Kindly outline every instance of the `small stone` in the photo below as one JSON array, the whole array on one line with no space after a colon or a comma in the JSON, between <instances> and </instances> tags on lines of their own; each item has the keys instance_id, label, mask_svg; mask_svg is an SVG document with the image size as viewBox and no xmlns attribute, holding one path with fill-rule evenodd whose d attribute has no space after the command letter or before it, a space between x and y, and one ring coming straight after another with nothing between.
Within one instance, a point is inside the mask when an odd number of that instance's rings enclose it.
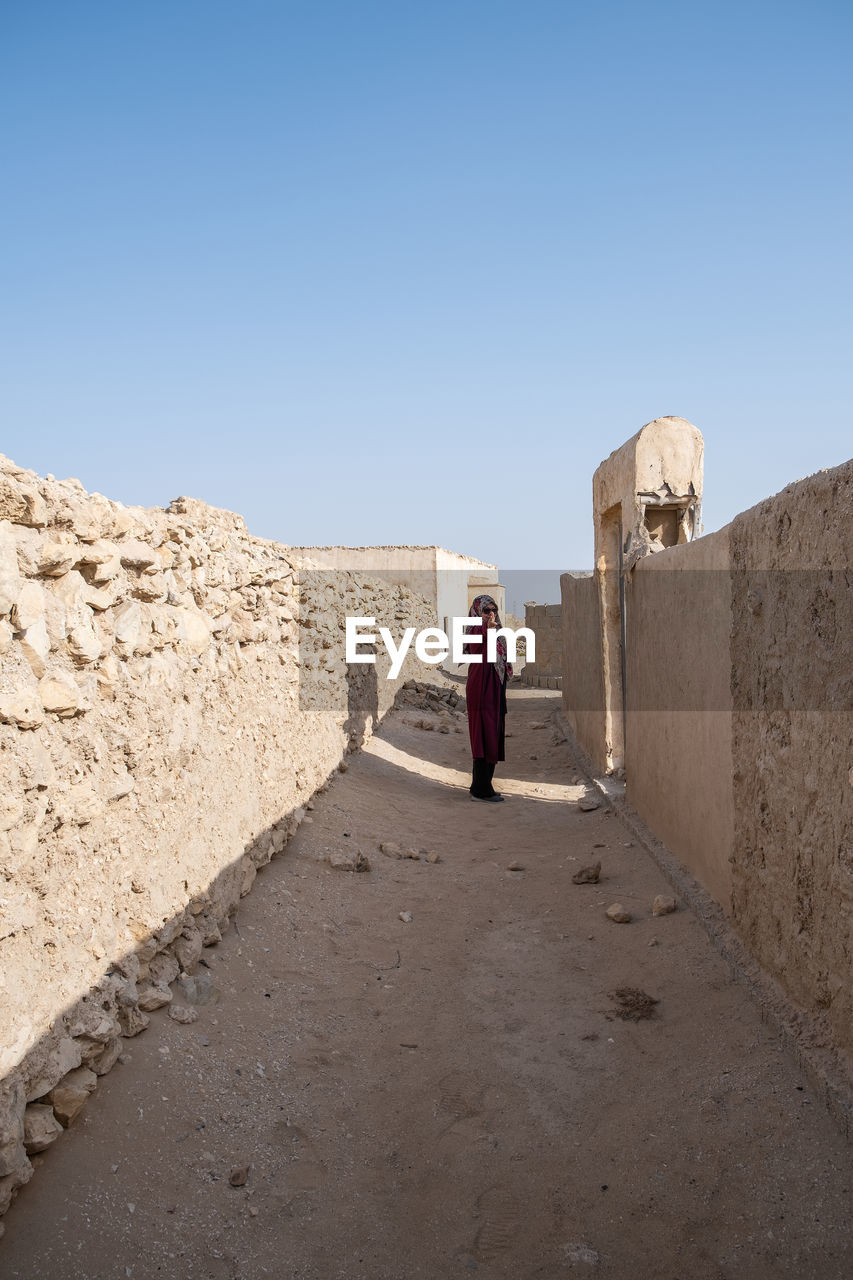
<instances>
[{"instance_id":1,"label":"small stone","mask_svg":"<svg viewBox=\"0 0 853 1280\"><path fill-rule=\"evenodd\" d=\"M441 862L440 855L434 851L429 851L424 856L424 860L428 863L433 864L437 864Z\"/></svg>"},{"instance_id":2,"label":"small stone","mask_svg":"<svg viewBox=\"0 0 853 1280\"><path fill-rule=\"evenodd\" d=\"M413 923L413 914L409 911L401 911L399 914L399 918L402 922L407 923Z\"/></svg>"},{"instance_id":3,"label":"small stone","mask_svg":"<svg viewBox=\"0 0 853 1280\"><path fill-rule=\"evenodd\" d=\"M198 1013L197 1009L184 1006L177 1006L173 1004L168 1007L168 1016L173 1020L181 1024L185 1025L193 1023L198 1019Z\"/></svg>"},{"instance_id":4,"label":"small stone","mask_svg":"<svg viewBox=\"0 0 853 1280\"><path fill-rule=\"evenodd\" d=\"M42 549L39 564L39 572L43 575L53 577L63 576L70 571L77 559L77 549L74 545L46 542Z\"/></svg>"},{"instance_id":5,"label":"small stone","mask_svg":"<svg viewBox=\"0 0 853 1280\"><path fill-rule=\"evenodd\" d=\"M61 1125L55 1117L53 1107L45 1104L34 1103L27 1106L24 1115L24 1145L28 1155L43 1151L52 1144L63 1130Z\"/></svg>"},{"instance_id":6,"label":"small stone","mask_svg":"<svg viewBox=\"0 0 853 1280\"><path fill-rule=\"evenodd\" d=\"M51 1103L57 1119L63 1127L67 1128L71 1124L82 1109L91 1093L97 1085L97 1076L93 1071L85 1067L79 1067L69 1072L47 1095L47 1100Z\"/></svg>"},{"instance_id":7,"label":"small stone","mask_svg":"<svg viewBox=\"0 0 853 1280\"><path fill-rule=\"evenodd\" d=\"M231 1186L236 1188L244 1186L247 1182L251 1166L248 1164L233 1167L229 1176L229 1182Z\"/></svg>"},{"instance_id":8,"label":"small stone","mask_svg":"<svg viewBox=\"0 0 853 1280\"><path fill-rule=\"evenodd\" d=\"M419 860L420 856L418 851L413 848L408 848L403 851L403 859Z\"/></svg>"},{"instance_id":9,"label":"small stone","mask_svg":"<svg viewBox=\"0 0 853 1280\"><path fill-rule=\"evenodd\" d=\"M650 947L659 946L659 940L655 937L654 937L646 944Z\"/></svg>"},{"instance_id":10,"label":"small stone","mask_svg":"<svg viewBox=\"0 0 853 1280\"><path fill-rule=\"evenodd\" d=\"M72 715L77 711L80 701L80 693L78 687L71 677L64 674L57 675L43 678L39 684L39 694L44 710L63 716Z\"/></svg>"},{"instance_id":11,"label":"small stone","mask_svg":"<svg viewBox=\"0 0 853 1280\"><path fill-rule=\"evenodd\" d=\"M172 948L176 960L181 970L189 972L197 963L201 955L203 948L201 932L193 926L184 928L179 936L173 941Z\"/></svg>"},{"instance_id":12,"label":"small stone","mask_svg":"<svg viewBox=\"0 0 853 1280\"><path fill-rule=\"evenodd\" d=\"M102 612L112 607L115 603L115 598L113 593L94 587L87 585L84 594L85 602L98 612Z\"/></svg>"},{"instance_id":13,"label":"small stone","mask_svg":"<svg viewBox=\"0 0 853 1280\"><path fill-rule=\"evenodd\" d=\"M568 1243L563 1246L565 1261L570 1264L580 1263L595 1266L599 1265L600 1259L599 1253L584 1243Z\"/></svg>"},{"instance_id":14,"label":"small stone","mask_svg":"<svg viewBox=\"0 0 853 1280\"><path fill-rule=\"evenodd\" d=\"M402 847L398 844L393 842L381 842L379 846L381 852L390 858L400 859L404 856Z\"/></svg>"},{"instance_id":15,"label":"small stone","mask_svg":"<svg viewBox=\"0 0 853 1280\"><path fill-rule=\"evenodd\" d=\"M176 959L169 953L163 952L153 957L149 963L149 974L151 981L159 985L167 986L177 978L179 973L179 967Z\"/></svg>"},{"instance_id":16,"label":"small stone","mask_svg":"<svg viewBox=\"0 0 853 1280\"><path fill-rule=\"evenodd\" d=\"M597 810L601 807L600 801L591 796L583 796L578 802L578 807L581 812L591 812Z\"/></svg>"},{"instance_id":17,"label":"small stone","mask_svg":"<svg viewBox=\"0 0 853 1280\"><path fill-rule=\"evenodd\" d=\"M622 904L615 903L607 908L606 913L607 917L612 921L616 923L627 923L631 921L632 917L630 912L626 910Z\"/></svg>"},{"instance_id":18,"label":"small stone","mask_svg":"<svg viewBox=\"0 0 853 1280\"><path fill-rule=\"evenodd\" d=\"M119 1024L122 1035L128 1038L132 1038L146 1029L150 1022L150 1018L134 1004L118 1008L118 1014Z\"/></svg>"},{"instance_id":19,"label":"small stone","mask_svg":"<svg viewBox=\"0 0 853 1280\"><path fill-rule=\"evenodd\" d=\"M250 1217L257 1217L259 1212L257 1208L253 1206L254 1207L250 1207L249 1212Z\"/></svg>"},{"instance_id":20,"label":"small stone","mask_svg":"<svg viewBox=\"0 0 853 1280\"><path fill-rule=\"evenodd\" d=\"M15 631L26 631L43 618L45 610L45 600L43 588L37 582L25 581L22 586L16 603L11 614L11 621Z\"/></svg>"},{"instance_id":21,"label":"small stone","mask_svg":"<svg viewBox=\"0 0 853 1280\"><path fill-rule=\"evenodd\" d=\"M141 569L156 566L159 562L156 550L138 539L131 539L119 546L118 551L122 564L134 568Z\"/></svg>"},{"instance_id":22,"label":"small stone","mask_svg":"<svg viewBox=\"0 0 853 1280\"><path fill-rule=\"evenodd\" d=\"M204 970L194 975L184 973L178 978L176 984L180 992L190 1006L201 1006L217 1002L219 998L219 993L214 984L210 973Z\"/></svg>"},{"instance_id":23,"label":"small stone","mask_svg":"<svg viewBox=\"0 0 853 1280\"><path fill-rule=\"evenodd\" d=\"M602 863L599 861L594 864L579 869L572 877L572 882L577 885L586 884L594 884L599 882Z\"/></svg>"},{"instance_id":24,"label":"small stone","mask_svg":"<svg viewBox=\"0 0 853 1280\"><path fill-rule=\"evenodd\" d=\"M635 1022L652 1018L659 1000L638 988L628 987L623 987L609 993L609 997L616 1006L616 1015L621 1019Z\"/></svg>"},{"instance_id":25,"label":"small stone","mask_svg":"<svg viewBox=\"0 0 853 1280\"><path fill-rule=\"evenodd\" d=\"M653 916L663 916L674 912L677 908L677 900L673 897L662 895L657 895L654 899L652 907Z\"/></svg>"},{"instance_id":26,"label":"small stone","mask_svg":"<svg viewBox=\"0 0 853 1280\"><path fill-rule=\"evenodd\" d=\"M123 1043L121 1037L117 1036L106 1044L100 1054L93 1056L87 1064L99 1077L108 1073L122 1057Z\"/></svg>"},{"instance_id":27,"label":"small stone","mask_svg":"<svg viewBox=\"0 0 853 1280\"><path fill-rule=\"evenodd\" d=\"M46 662L50 652L51 643L46 624L45 619L41 618L32 626L25 631L20 632L18 638L21 651L29 663L32 671L36 678L40 679L44 676L46 668Z\"/></svg>"},{"instance_id":28,"label":"small stone","mask_svg":"<svg viewBox=\"0 0 853 1280\"><path fill-rule=\"evenodd\" d=\"M344 773L348 771L349 767L349 763L343 760L338 764L338 770L340 773Z\"/></svg>"},{"instance_id":29,"label":"small stone","mask_svg":"<svg viewBox=\"0 0 853 1280\"><path fill-rule=\"evenodd\" d=\"M171 1003L173 998L171 990L163 984L153 983L140 989L138 1000L139 1008L147 1012L152 1011Z\"/></svg>"},{"instance_id":30,"label":"small stone","mask_svg":"<svg viewBox=\"0 0 853 1280\"><path fill-rule=\"evenodd\" d=\"M44 722L44 712L39 698L33 693L11 692L0 694L0 721L16 725L22 729L35 729Z\"/></svg>"},{"instance_id":31,"label":"small stone","mask_svg":"<svg viewBox=\"0 0 853 1280\"><path fill-rule=\"evenodd\" d=\"M369 860L359 849L347 849L345 850L334 850L329 853L327 860L332 867L338 869L356 873L367 872L371 869Z\"/></svg>"},{"instance_id":32,"label":"small stone","mask_svg":"<svg viewBox=\"0 0 853 1280\"><path fill-rule=\"evenodd\" d=\"M514 861L507 865L507 870L513 872L522 872L525 870L525 866L521 862Z\"/></svg>"}]
</instances>

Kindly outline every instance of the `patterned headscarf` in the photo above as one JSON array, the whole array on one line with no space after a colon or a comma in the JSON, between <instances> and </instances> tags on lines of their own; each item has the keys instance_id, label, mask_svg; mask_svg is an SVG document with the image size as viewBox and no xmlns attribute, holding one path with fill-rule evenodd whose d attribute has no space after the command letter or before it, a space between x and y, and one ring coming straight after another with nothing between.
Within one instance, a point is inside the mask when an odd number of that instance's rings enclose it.
<instances>
[{"instance_id":1,"label":"patterned headscarf","mask_svg":"<svg viewBox=\"0 0 853 1280\"><path fill-rule=\"evenodd\" d=\"M476 597L472 603L469 612L469 617L482 617L482 607L487 604L494 605L496 612L495 618L498 629L502 626L496 601L486 593ZM494 665L500 680L504 680L507 667L507 647L505 638L500 635L497 639L497 651ZM483 662L487 661L484 638L483 652ZM488 629L484 628L484 637Z\"/></svg>"}]
</instances>

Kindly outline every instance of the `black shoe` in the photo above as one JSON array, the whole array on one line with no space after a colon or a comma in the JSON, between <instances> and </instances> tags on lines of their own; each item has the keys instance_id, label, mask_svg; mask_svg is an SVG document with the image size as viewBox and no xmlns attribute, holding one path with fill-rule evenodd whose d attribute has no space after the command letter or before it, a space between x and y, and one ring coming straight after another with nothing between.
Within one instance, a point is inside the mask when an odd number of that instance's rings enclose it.
<instances>
[{"instance_id":1,"label":"black shoe","mask_svg":"<svg viewBox=\"0 0 853 1280\"><path fill-rule=\"evenodd\" d=\"M470 798L473 800L478 800L488 802L504 802L504 796L496 792L488 796L476 796L471 793Z\"/></svg>"}]
</instances>

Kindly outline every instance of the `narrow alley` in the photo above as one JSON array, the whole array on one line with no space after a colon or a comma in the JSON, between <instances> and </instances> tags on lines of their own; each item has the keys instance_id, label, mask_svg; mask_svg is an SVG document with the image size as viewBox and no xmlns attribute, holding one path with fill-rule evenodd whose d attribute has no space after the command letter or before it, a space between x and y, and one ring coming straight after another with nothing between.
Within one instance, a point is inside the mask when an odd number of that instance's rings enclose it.
<instances>
[{"instance_id":1,"label":"narrow alley","mask_svg":"<svg viewBox=\"0 0 853 1280\"><path fill-rule=\"evenodd\" d=\"M123 1063L105 1079L71 1131L52 1148L6 1218L0 1272L8 1280L151 1280L163 1276L197 1280L397 1280L511 1276L521 1280L556 1280L573 1275L618 1280L841 1280L853 1273L851 1151L788 1053L683 902L671 915L652 916L652 900L673 890L606 803L585 812L577 801L591 794L557 725L559 694L513 687L509 700L507 761L495 775L506 804L477 804L468 797L469 744L462 713L397 709L321 796L283 854L263 870L226 935L175 995L198 1018L183 1025L159 1010L146 1034L127 1042ZM572 876L599 861L599 882L575 884ZM616 902L633 918L617 925L605 913ZM353 871L360 850L370 870Z\"/></svg>"}]
</instances>

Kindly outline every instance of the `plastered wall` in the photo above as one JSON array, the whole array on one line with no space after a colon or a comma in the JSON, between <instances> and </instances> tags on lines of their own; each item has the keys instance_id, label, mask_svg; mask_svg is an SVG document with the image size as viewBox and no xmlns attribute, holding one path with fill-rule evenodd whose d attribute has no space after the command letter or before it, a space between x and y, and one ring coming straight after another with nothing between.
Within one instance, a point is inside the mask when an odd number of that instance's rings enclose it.
<instances>
[{"instance_id":1,"label":"plastered wall","mask_svg":"<svg viewBox=\"0 0 853 1280\"><path fill-rule=\"evenodd\" d=\"M594 762L602 760L605 754L602 634L598 585L592 575L566 574L561 575L563 664L562 669L562 693L563 711L577 738Z\"/></svg>"},{"instance_id":2,"label":"plastered wall","mask_svg":"<svg viewBox=\"0 0 853 1280\"><path fill-rule=\"evenodd\" d=\"M189 499L177 499L168 510L128 508L84 491L78 482L43 479L0 459L0 1213L32 1171L28 1156L48 1145L121 1052L123 1039L144 1029L150 1010L172 1001L171 982L221 936L237 903L305 815L304 804L333 775L347 750L361 742L396 695L383 650L375 667L346 668L343 626L346 613L375 616L395 631L431 622L432 605L406 587L346 571L318 570L283 546L251 537L240 517ZM409 658L400 679L432 674Z\"/></svg>"},{"instance_id":3,"label":"plastered wall","mask_svg":"<svg viewBox=\"0 0 853 1280\"><path fill-rule=\"evenodd\" d=\"M744 513L718 533L638 561L626 582L626 797L651 828L725 908L755 957L813 1017L828 1043L853 1054L853 528L853 461L796 483ZM603 759L600 624L591 580L562 576L564 641L563 694L566 716L594 762Z\"/></svg>"},{"instance_id":4,"label":"plastered wall","mask_svg":"<svg viewBox=\"0 0 853 1280\"><path fill-rule=\"evenodd\" d=\"M731 639L734 844L732 871L732 910L736 924L760 962L779 975L796 1000L819 1014L831 1039L853 1052L853 461L796 483L735 519L731 527L733 622Z\"/></svg>"},{"instance_id":5,"label":"plastered wall","mask_svg":"<svg viewBox=\"0 0 853 1280\"><path fill-rule=\"evenodd\" d=\"M731 857L734 839L732 728L730 681L731 581L729 570L729 530L638 561L626 586L627 657L626 771L627 797L631 805L728 912L731 904Z\"/></svg>"}]
</instances>

